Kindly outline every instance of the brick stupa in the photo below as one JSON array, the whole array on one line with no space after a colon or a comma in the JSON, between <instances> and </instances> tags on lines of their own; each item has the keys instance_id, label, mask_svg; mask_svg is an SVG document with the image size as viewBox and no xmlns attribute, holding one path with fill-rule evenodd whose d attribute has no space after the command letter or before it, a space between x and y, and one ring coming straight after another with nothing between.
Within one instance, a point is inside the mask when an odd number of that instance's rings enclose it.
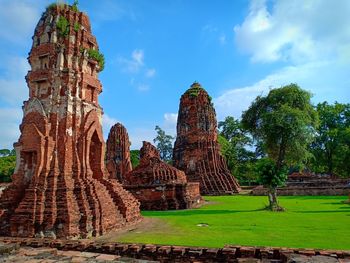
<instances>
[{"instance_id":1,"label":"brick stupa","mask_svg":"<svg viewBox=\"0 0 350 263\"><path fill-rule=\"evenodd\" d=\"M126 129L120 122L111 127L108 137L107 141L106 162L106 166L108 170L112 177L118 179L119 182L123 182L124 178L122 177L127 174L132 170L132 166L130 156L130 143L128 134Z\"/></svg>"},{"instance_id":2,"label":"brick stupa","mask_svg":"<svg viewBox=\"0 0 350 263\"><path fill-rule=\"evenodd\" d=\"M98 73L103 65L98 54L98 46L95 38L91 32L90 23L86 14L82 13L67 5L51 5L43 14L35 30L33 45L28 58L31 68L26 78L29 89L29 98L23 105L24 116L20 127L21 135L18 142L14 144L17 156L17 162L11 185L3 193L0 200L0 234L23 237L39 237L64 238L98 236L110 230L120 228L140 220L139 202L114 179L110 179L104 164L104 144L101 125L102 109L98 103L98 97L103 89L98 78Z\"/></svg>"},{"instance_id":3,"label":"brick stupa","mask_svg":"<svg viewBox=\"0 0 350 263\"><path fill-rule=\"evenodd\" d=\"M198 207L202 202L198 183L188 183L184 172L175 168L172 166L161 160L159 152L150 142L143 142L143 145L140 151L140 164L135 169L125 176L125 179L123 185L127 189L140 201L142 210L167 210L184 209Z\"/></svg>"},{"instance_id":4,"label":"brick stupa","mask_svg":"<svg viewBox=\"0 0 350 263\"><path fill-rule=\"evenodd\" d=\"M199 83L194 83L181 97L180 105L178 114L177 129L177 136L173 152L173 163L175 167L185 172L189 182L199 182L200 186L201 194L210 195L220 195L237 193L241 190L237 180L231 174L227 167L226 162L221 154L217 138L217 123L215 110L210 97L207 92L203 89Z\"/></svg>"}]
</instances>

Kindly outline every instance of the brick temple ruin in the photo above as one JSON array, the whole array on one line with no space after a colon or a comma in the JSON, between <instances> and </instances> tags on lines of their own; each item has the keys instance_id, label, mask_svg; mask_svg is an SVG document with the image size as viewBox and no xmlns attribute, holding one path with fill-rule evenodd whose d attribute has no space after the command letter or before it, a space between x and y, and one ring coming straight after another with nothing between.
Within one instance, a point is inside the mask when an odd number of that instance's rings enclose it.
<instances>
[{"instance_id":1,"label":"brick temple ruin","mask_svg":"<svg viewBox=\"0 0 350 263\"><path fill-rule=\"evenodd\" d=\"M130 144L128 134L124 126L119 123L111 127L107 142L107 146L106 163L111 176L120 180L125 188L129 191L140 201L142 210L169 210L193 208L199 206L202 202L198 183L188 183L186 176L183 172L162 161L158 150L148 142L143 142L143 146L140 151L140 164L132 171L130 157Z\"/></svg>"},{"instance_id":2,"label":"brick temple ruin","mask_svg":"<svg viewBox=\"0 0 350 263\"><path fill-rule=\"evenodd\" d=\"M118 179L118 181L122 183L124 179L123 176L127 174L132 171L132 166L130 156L130 147L131 143L130 143L128 134L126 129L120 122L111 127L108 137L107 141L106 162L106 166L108 170L112 177Z\"/></svg>"},{"instance_id":3,"label":"brick temple ruin","mask_svg":"<svg viewBox=\"0 0 350 263\"><path fill-rule=\"evenodd\" d=\"M325 174L321 175L307 172L296 172L289 175L287 180L285 186L276 188L278 195L294 196L313 195L324 195L329 196L338 195L348 195L350 188L350 179L339 178ZM269 190L262 186L256 186L251 192L252 195L266 195Z\"/></svg>"},{"instance_id":4,"label":"brick temple ruin","mask_svg":"<svg viewBox=\"0 0 350 263\"><path fill-rule=\"evenodd\" d=\"M227 167L226 162L221 154L217 138L217 123L215 110L210 97L207 92L203 89L199 83L193 83L189 89L182 95L178 114L177 129L177 136L173 152L173 162L175 167L185 172L189 182L199 182L201 194L210 195L220 195L237 193L241 190L238 182L231 174Z\"/></svg>"},{"instance_id":5,"label":"brick temple ruin","mask_svg":"<svg viewBox=\"0 0 350 263\"><path fill-rule=\"evenodd\" d=\"M29 90L29 99L24 102L23 111L24 115L20 129L21 134L18 142L14 144L16 150L17 162L11 185L3 193L0 200L0 234L23 237L38 237L65 238L97 236L140 220L139 202L114 179L110 179L104 164L105 145L103 139L101 123L102 117L102 109L97 101L103 87L98 79L98 73L103 65L91 54L98 52L98 46L95 38L92 34L89 19L86 14L80 12L67 5L52 5L44 12L35 29L32 48L28 58L31 68L26 77Z\"/></svg>"}]
</instances>

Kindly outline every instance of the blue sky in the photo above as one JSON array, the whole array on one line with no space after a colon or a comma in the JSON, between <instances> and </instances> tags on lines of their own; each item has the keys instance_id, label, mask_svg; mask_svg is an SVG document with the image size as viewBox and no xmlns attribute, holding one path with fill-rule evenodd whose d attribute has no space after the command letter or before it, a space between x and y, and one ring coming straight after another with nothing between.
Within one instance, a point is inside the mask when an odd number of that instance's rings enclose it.
<instances>
[{"instance_id":1,"label":"blue sky","mask_svg":"<svg viewBox=\"0 0 350 263\"><path fill-rule=\"evenodd\" d=\"M106 137L111 125L118 121L123 123L128 129L133 149L140 148L142 140L152 141L155 136L154 126L158 125L174 136L180 97L194 81L200 82L213 98L219 121L229 115L239 117L257 95L266 94L270 89L291 83L296 83L314 94L313 103L322 101L350 103L350 0L312 0L308 1L286 0L275 1L249 0L146 0L79 0L79 8L90 16L93 31L106 60L105 70L99 76L104 88L99 101L104 110L103 130ZM40 15L52 1L42 0L0 0L0 56L2 60L0 67L0 122L2 126L0 133L0 148L11 148L19 136L19 127L22 117L21 106L28 96L28 89L23 78L29 68L26 58L31 47L31 37Z\"/></svg>"}]
</instances>

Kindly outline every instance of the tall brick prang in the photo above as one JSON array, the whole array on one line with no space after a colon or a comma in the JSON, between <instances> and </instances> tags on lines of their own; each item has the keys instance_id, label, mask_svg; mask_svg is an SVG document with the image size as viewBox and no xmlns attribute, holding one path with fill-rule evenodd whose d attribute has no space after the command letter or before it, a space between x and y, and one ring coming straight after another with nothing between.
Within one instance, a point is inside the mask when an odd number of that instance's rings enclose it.
<instances>
[{"instance_id":1,"label":"tall brick prang","mask_svg":"<svg viewBox=\"0 0 350 263\"><path fill-rule=\"evenodd\" d=\"M191 87L182 95L178 114L177 131L177 136L173 152L173 162L175 167L185 172L189 182L200 182L201 194L212 195L234 194L240 191L240 187L237 181L231 174L227 167L226 162L221 154L217 138L217 123L215 110L210 97L207 92L203 89L199 83L193 83Z\"/></svg>"},{"instance_id":2,"label":"tall brick prang","mask_svg":"<svg viewBox=\"0 0 350 263\"><path fill-rule=\"evenodd\" d=\"M130 154L130 143L128 134L126 129L120 122L111 127L108 137L107 141L106 162L106 166L109 172L113 178L118 178L119 182L123 182L125 175L129 173L132 169Z\"/></svg>"},{"instance_id":3,"label":"tall brick prang","mask_svg":"<svg viewBox=\"0 0 350 263\"><path fill-rule=\"evenodd\" d=\"M98 72L104 67L103 58L99 53L96 39L92 34L88 17L71 6L65 5L51 5L43 14L35 30L33 38L33 45L28 58L31 68L26 77L29 90L29 99L23 103L24 116L20 128L21 136L15 146L17 158L17 163L13 178L13 182L3 193L0 200L0 231L2 235L29 237L82 237L97 236L140 220L139 202L114 179L110 178L104 164L105 146L102 133L102 109L97 101L103 87L98 79Z\"/></svg>"}]
</instances>

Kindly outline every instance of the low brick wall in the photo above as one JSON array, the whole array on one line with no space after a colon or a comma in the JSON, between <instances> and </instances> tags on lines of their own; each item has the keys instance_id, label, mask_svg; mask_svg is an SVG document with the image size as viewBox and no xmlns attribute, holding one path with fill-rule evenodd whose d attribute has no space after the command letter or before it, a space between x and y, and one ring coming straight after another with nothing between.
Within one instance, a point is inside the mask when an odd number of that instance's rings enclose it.
<instances>
[{"instance_id":1,"label":"low brick wall","mask_svg":"<svg viewBox=\"0 0 350 263\"><path fill-rule=\"evenodd\" d=\"M19 238L0 237L0 242L7 243L15 243L24 246L37 248L44 247L56 248L60 250L79 251L110 254L145 260L153 260L161 262L248 262L244 260L252 259L249 262L292 262L289 257L297 255L304 257L320 257L318 256L328 257L336 262L350 262L350 251L332 250L302 249L298 249L271 247L226 246L223 248L207 248L197 247L169 246L146 244L105 243L101 243L93 241L81 240L63 240ZM330 262L329 260L322 262Z\"/></svg>"},{"instance_id":2,"label":"low brick wall","mask_svg":"<svg viewBox=\"0 0 350 263\"><path fill-rule=\"evenodd\" d=\"M315 196L319 195L338 196L349 195L350 189L350 188L340 187L331 187L333 188L327 187L328 188L322 187L285 187L283 188L278 188L277 190L277 194L281 196ZM258 186L251 191L251 195L259 196L260 195L266 195L267 193L267 189L263 187L259 186Z\"/></svg>"}]
</instances>

